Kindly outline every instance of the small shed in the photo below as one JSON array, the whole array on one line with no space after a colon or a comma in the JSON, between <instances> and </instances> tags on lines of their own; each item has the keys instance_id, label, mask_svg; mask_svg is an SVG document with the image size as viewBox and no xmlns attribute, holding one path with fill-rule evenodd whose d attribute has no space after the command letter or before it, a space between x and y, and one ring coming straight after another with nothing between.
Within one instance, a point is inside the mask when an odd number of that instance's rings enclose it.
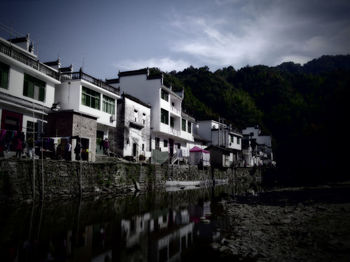
<instances>
[{"instance_id":1,"label":"small shed","mask_svg":"<svg viewBox=\"0 0 350 262\"><path fill-rule=\"evenodd\" d=\"M190 150L190 164L193 165L198 165L202 164L204 166L210 166L210 152L206 150L200 148L196 146Z\"/></svg>"}]
</instances>

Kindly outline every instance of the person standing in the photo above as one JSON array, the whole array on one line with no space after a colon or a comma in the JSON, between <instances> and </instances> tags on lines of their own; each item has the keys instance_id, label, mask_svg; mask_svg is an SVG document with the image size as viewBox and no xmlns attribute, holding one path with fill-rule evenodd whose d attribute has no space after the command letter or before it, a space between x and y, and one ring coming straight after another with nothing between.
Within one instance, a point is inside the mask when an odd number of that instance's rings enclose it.
<instances>
[{"instance_id":1,"label":"person standing","mask_svg":"<svg viewBox=\"0 0 350 262\"><path fill-rule=\"evenodd\" d=\"M79 161L80 159L81 149L81 145L80 141L77 141L77 142L76 146L74 150L75 156L75 160Z\"/></svg>"},{"instance_id":2,"label":"person standing","mask_svg":"<svg viewBox=\"0 0 350 262\"><path fill-rule=\"evenodd\" d=\"M21 159L21 157L23 149L23 143L20 137L21 136L17 136L16 143L16 158L17 158Z\"/></svg>"},{"instance_id":3,"label":"person standing","mask_svg":"<svg viewBox=\"0 0 350 262\"><path fill-rule=\"evenodd\" d=\"M109 142L107 138L105 138L103 145L104 154L107 155L109 154Z\"/></svg>"},{"instance_id":4,"label":"person standing","mask_svg":"<svg viewBox=\"0 0 350 262\"><path fill-rule=\"evenodd\" d=\"M71 154L72 146L70 140L67 140L67 142L65 148L65 159L66 161L70 161L71 159Z\"/></svg>"}]
</instances>

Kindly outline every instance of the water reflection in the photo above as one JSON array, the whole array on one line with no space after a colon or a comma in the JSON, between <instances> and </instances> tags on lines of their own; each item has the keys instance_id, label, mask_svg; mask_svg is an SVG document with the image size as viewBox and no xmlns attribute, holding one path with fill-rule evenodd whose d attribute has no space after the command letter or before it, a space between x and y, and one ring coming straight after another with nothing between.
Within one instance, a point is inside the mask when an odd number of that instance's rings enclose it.
<instances>
[{"instance_id":1,"label":"water reflection","mask_svg":"<svg viewBox=\"0 0 350 262\"><path fill-rule=\"evenodd\" d=\"M224 218L219 216L220 206L216 204L220 194L230 189L224 187L213 190L202 189L178 192L157 192L137 197L126 197L122 199L109 199L93 201L77 201L26 206L18 208L1 207L0 247L1 261L179 261L185 256L190 256L194 246L205 243L209 243L220 238L218 227L224 222Z\"/></svg>"}]
</instances>

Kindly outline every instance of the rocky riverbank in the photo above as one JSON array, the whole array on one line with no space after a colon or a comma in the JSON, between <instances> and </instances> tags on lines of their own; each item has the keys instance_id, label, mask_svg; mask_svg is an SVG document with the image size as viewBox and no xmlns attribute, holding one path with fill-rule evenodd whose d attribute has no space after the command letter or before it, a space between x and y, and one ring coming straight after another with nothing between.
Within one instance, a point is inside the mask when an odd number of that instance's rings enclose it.
<instances>
[{"instance_id":1,"label":"rocky riverbank","mask_svg":"<svg viewBox=\"0 0 350 262\"><path fill-rule=\"evenodd\" d=\"M302 195L304 199L289 202L286 197L290 193L280 194L278 200L266 201L266 194L260 197L252 197L245 203L239 199L233 199L223 202L224 213L227 218L227 225L220 230L224 238L219 242L212 243L212 248L220 253L222 260L239 261L349 261L350 255L350 202L344 194L350 190L340 189L322 189L315 192L308 190L297 193L293 192L293 196ZM336 194L340 190L342 194Z\"/></svg>"}]
</instances>

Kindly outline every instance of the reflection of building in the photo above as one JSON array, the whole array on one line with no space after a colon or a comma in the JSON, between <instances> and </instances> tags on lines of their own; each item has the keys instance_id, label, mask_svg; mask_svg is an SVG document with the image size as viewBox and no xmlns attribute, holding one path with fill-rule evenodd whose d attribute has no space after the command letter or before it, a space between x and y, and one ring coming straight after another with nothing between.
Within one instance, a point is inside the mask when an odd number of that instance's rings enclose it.
<instances>
[{"instance_id":1,"label":"reflection of building","mask_svg":"<svg viewBox=\"0 0 350 262\"><path fill-rule=\"evenodd\" d=\"M191 245L193 241L193 235L194 223L190 223L171 233L161 238L157 242L157 255L155 261L181 261L181 253Z\"/></svg>"},{"instance_id":2,"label":"reflection of building","mask_svg":"<svg viewBox=\"0 0 350 262\"><path fill-rule=\"evenodd\" d=\"M121 227L122 235L126 242L126 248L132 248L137 246L148 238L148 245L143 246L142 249L146 248L148 250L138 251L138 253L148 254L150 261L177 261L181 256L181 252L189 247L193 242L193 233L194 223L190 221L190 216L187 210L173 211L175 210L164 210L133 217L127 220L123 219L121 222ZM126 260L133 260L129 256Z\"/></svg>"}]
</instances>

